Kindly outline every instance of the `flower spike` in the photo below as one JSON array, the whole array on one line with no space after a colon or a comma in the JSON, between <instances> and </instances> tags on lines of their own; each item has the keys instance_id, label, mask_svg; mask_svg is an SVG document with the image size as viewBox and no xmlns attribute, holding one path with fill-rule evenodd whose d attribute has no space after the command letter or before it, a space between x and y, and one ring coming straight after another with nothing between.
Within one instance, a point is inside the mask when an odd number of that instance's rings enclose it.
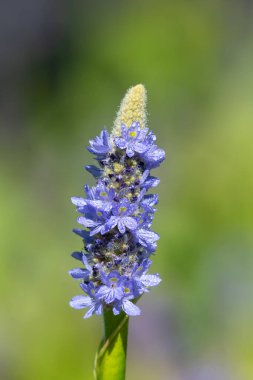
<instances>
[{"instance_id":1,"label":"flower spike","mask_svg":"<svg viewBox=\"0 0 253 380\"><path fill-rule=\"evenodd\" d=\"M159 179L150 175L150 170L160 165L165 158L165 152L155 144L156 136L147 128L146 107L146 91L143 85L138 85L129 89L121 104L113 129L110 135L105 128L95 139L91 140L88 149L94 155L99 167L89 165L85 167L95 178L97 184L93 187L85 186L86 197L72 197L72 201L81 215L77 220L83 229L77 229L73 231L84 239L84 252L75 252L71 255L84 265L83 267L75 268L68 272L75 279L81 281L80 286L85 295L75 296L69 303L75 309L88 308L84 318L87 318L94 314L100 315L103 310L110 310L116 315L122 312L132 316L138 315L142 312L133 302L144 293L148 292L150 287L158 285L161 280L158 274L147 274L151 264L150 256L155 250L159 235L150 229L158 199L158 194L146 194L149 189L159 184Z\"/></svg>"}]
</instances>

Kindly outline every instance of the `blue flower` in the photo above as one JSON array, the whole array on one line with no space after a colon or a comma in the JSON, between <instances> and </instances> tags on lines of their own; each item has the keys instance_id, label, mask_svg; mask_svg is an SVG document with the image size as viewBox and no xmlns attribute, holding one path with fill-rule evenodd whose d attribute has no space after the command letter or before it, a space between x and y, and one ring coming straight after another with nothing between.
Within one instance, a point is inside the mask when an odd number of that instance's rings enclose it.
<instances>
[{"instance_id":1,"label":"blue flower","mask_svg":"<svg viewBox=\"0 0 253 380\"><path fill-rule=\"evenodd\" d=\"M154 252L157 246L156 241L160 238L158 234L154 232L147 229L142 228L137 230L136 230L134 236L135 234L136 241L149 250L151 251L149 252Z\"/></svg>"},{"instance_id":2,"label":"blue flower","mask_svg":"<svg viewBox=\"0 0 253 380\"><path fill-rule=\"evenodd\" d=\"M103 302L96 297L96 290L95 286L91 283L88 285L81 283L80 285L83 290L88 294L87 296L79 295L72 298L70 302L70 306L76 309L88 308L88 310L84 316L84 318L88 318L94 314L101 315L103 310Z\"/></svg>"},{"instance_id":3,"label":"blue flower","mask_svg":"<svg viewBox=\"0 0 253 380\"><path fill-rule=\"evenodd\" d=\"M127 298L123 298L121 301L117 301L114 306L113 309L114 316L120 314L121 310L122 309L127 315L132 316L137 316L141 314L141 311L139 307L138 307L134 304Z\"/></svg>"},{"instance_id":4,"label":"blue flower","mask_svg":"<svg viewBox=\"0 0 253 380\"><path fill-rule=\"evenodd\" d=\"M84 239L82 240L86 243L90 243L91 241L91 239L89 231L75 228L74 227L73 232Z\"/></svg>"},{"instance_id":5,"label":"blue flower","mask_svg":"<svg viewBox=\"0 0 253 380\"><path fill-rule=\"evenodd\" d=\"M90 228L90 236L92 236L98 233L103 231L105 223L106 223L109 213L109 211L103 208L103 206L100 201L94 201L94 203L92 204L88 204L82 208L82 212L86 215L77 218L78 223L82 224L85 227Z\"/></svg>"},{"instance_id":6,"label":"blue flower","mask_svg":"<svg viewBox=\"0 0 253 380\"><path fill-rule=\"evenodd\" d=\"M89 279L90 274L89 270L82 268L75 268L71 270L70 269L69 274L75 279L83 279L84 281L88 281Z\"/></svg>"},{"instance_id":7,"label":"blue flower","mask_svg":"<svg viewBox=\"0 0 253 380\"><path fill-rule=\"evenodd\" d=\"M85 282L89 281L93 271L88 261L87 256L82 253L81 259L86 268L75 268L69 271L69 273L73 278L78 279L83 279L84 283ZM80 256L75 255L74 257L80 260ZM71 255L73 256L73 254Z\"/></svg>"},{"instance_id":8,"label":"blue flower","mask_svg":"<svg viewBox=\"0 0 253 380\"><path fill-rule=\"evenodd\" d=\"M102 176L103 172L101 169L93 165L86 165L85 168L88 172L94 176L94 178L98 179L99 178Z\"/></svg>"},{"instance_id":9,"label":"blue flower","mask_svg":"<svg viewBox=\"0 0 253 380\"><path fill-rule=\"evenodd\" d=\"M123 200L123 201L117 204L117 203L113 206L112 210L112 214L113 214L110 218L105 224L104 228L102 232L103 234L109 231L116 226L117 226L120 233L124 234L127 228L130 230L135 230L137 227L137 223L134 217L131 216L137 208L139 206L136 204L131 203L126 199Z\"/></svg>"},{"instance_id":10,"label":"blue flower","mask_svg":"<svg viewBox=\"0 0 253 380\"><path fill-rule=\"evenodd\" d=\"M85 186L86 196L87 194L87 199L85 199L81 197L72 197L71 199L72 203L76 205L77 206L77 210L82 213L86 213L86 206L90 205L94 207L100 211L99 209L103 209L104 211L108 212L111 210L113 202L115 195L115 191L112 189L108 189L103 183L99 182L95 187L90 188L87 186Z\"/></svg>"},{"instance_id":11,"label":"blue flower","mask_svg":"<svg viewBox=\"0 0 253 380\"><path fill-rule=\"evenodd\" d=\"M148 287L157 286L161 281L161 280L158 274L146 274L152 262L151 260L145 259L140 265L136 264L135 265L132 272L131 277L132 280L134 280L135 284L136 291L137 297L143 293L144 292L148 292Z\"/></svg>"},{"instance_id":12,"label":"blue flower","mask_svg":"<svg viewBox=\"0 0 253 380\"><path fill-rule=\"evenodd\" d=\"M164 150L157 147L157 145L151 145L142 155L141 153L141 158L142 158L145 164L145 167L149 169L157 167L163 162L165 158L165 154Z\"/></svg>"},{"instance_id":13,"label":"blue flower","mask_svg":"<svg viewBox=\"0 0 253 380\"><path fill-rule=\"evenodd\" d=\"M153 207L154 206L158 203L158 195L156 194L147 194L149 195L144 195L144 196L140 202L140 205L146 212L153 213L156 211Z\"/></svg>"},{"instance_id":14,"label":"blue flower","mask_svg":"<svg viewBox=\"0 0 253 380\"><path fill-rule=\"evenodd\" d=\"M81 252L75 251L70 255L77 260L82 261L83 255L83 253Z\"/></svg>"},{"instance_id":15,"label":"blue flower","mask_svg":"<svg viewBox=\"0 0 253 380\"><path fill-rule=\"evenodd\" d=\"M110 211L112 207L113 201L115 196L115 192L112 188L108 189L103 183L99 182L96 187L94 187L89 191L89 195L92 197L90 202L89 200L88 203L91 204L95 204L91 202L94 201L94 202L101 201L101 205L104 210L106 211Z\"/></svg>"},{"instance_id":16,"label":"blue flower","mask_svg":"<svg viewBox=\"0 0 253 380\"><path fill-rule=\"evenodd\" d=\"M149 175L150 171L148 170L149 169L145 170L141 178L140 183L141 188L146 190L146 191L150 189L151 188L158 186L158 185L160 181L157 177L154 177Z\"/></svg>"},{"instance_id":17,"label":"blue flower","mask_svg":"<svg viewBox=\"0 0 253 380\"><path fill-rule=\"evenodd\" d=\"M115 302L113 309L114 316L115 315L121 314L120 313L122 309L127 315L132 316L137 316L141 314L141 312L140 308L136 306L133 302L131 302L127 296L125 296L120 300Z\"/></svg>"},{"instance_id":18,"label":"blue flower","mask_svg":"<svg viewBox=\"0 0 253 380\"><path fill-rule=\"evenodd\" d=\"M136 316L141 314L141 312L140 308L136 306L133 302L129 301L139 296L140 295L135 293L135 285L133 281L134 280L129 279L129 280L126 279L123 283L123 295L120 300L115 300L113 310L113 314L117 315L123 310L127 315L132 316Z\"/></svg>"},{"instance_id":19,"label":"blue flower","mask_svg":"<svg viewBox=\"0 0 253 380\"><path fill-rule=\"evenodd\" d=\"M91 140L89 141L90 145L87 149L92 153L99 156L103 156L111 150L110 140L109 139L109 135L106 129L103 129L99 137L98 135L94 140Z\"/></svg>"},{"instance_id":20,"label":"blue flower","mask_svg":"<svg viewBox=\"0 0 253 380\"><path fill-rule=\"evenodd\" d=\"M87 205L87 200L81 197L71 197L71 200L73 204L79 207L82 207Z\"/></svg>"},{"instance_id":21,"label":"blue flower","mask_svg":"<svg viewBox=\"0 0 253 380\"><path fill-rule=\"evenodd\" d=\"M138 230L141 229L149 229L151 226L154 216L154 209L153 212L150 212L144 208L143 208L142 212L140 209L139 214L136 218L138 225ZM134 233L135 235L136 233L137 229Z\"/></svg>"},{"instance_id":22,"label":"blue flower","mask_svg":"<svg viewBox=\"0 0 253 380\"><path fill-rule=\"evenodd\" d=\"M124 294L124 277L120 276L119 272L114 270L107 275L103 272L100 272L101 280L102 284L98 290L97 295L99 298L104 300L106 304L112 303L113 301L122 299L122 298Z\"/></svg>"},{"instance_id":23,"label":"blue flower","mask_svg":"<svg viewBox=\"0 0 253 380\"><path fill-rule=\"evenodd\" d=\"M144 153L149 147L144 142L145 137L149 129L145 128L141 129L140 125L138 122L134 122L130 127L131 128L127 128L124 124L122 124L121 129L121 133L122 137L115 137L114 141L117 147L121 149L126 149L126 155L129 157L133 157L135 153L135 152L140 153Z\"/></svg>"}]
</instances>

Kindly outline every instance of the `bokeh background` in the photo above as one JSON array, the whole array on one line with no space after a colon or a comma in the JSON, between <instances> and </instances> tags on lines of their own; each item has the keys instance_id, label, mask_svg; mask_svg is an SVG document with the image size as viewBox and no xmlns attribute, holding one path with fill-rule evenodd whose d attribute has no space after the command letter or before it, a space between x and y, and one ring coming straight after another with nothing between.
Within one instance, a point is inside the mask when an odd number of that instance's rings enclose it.
<instances>
[{"instance_id":1,"label":"bokeh background","mask_svg":"<svg viewBox=\"0 0 253 380\"><path fill-rule=\"evenodd\" d=\"M69 253L81 248L81 240L70 231L77 226L75 209L70 202L71 195L81 196L83 184L94 182L82 166L93 162L85 148L89 140L99 133L103 126L111 129L120 101L128 87L143 82L148 90L149 127L158 135L158 144L167 151L167 160L155 173L161 177L159 210L154 221L154 228L161 236L153 267L163 278L162 284L139 302L143 312L142 316L131 319L127 379L164 380L252 380L253 376L253 255L253 201L253 143L253 3L247 0L179 1L92 1L10 0L0 2L0 214L0 276L1 298L0 325L0 380L12 380L91 379L94 354L102 333L102 319L97 317L83 321L82 313L68 307L69 299L80 292L77 284L66 272L76 265Z\"/></svg>"}]
</instances>

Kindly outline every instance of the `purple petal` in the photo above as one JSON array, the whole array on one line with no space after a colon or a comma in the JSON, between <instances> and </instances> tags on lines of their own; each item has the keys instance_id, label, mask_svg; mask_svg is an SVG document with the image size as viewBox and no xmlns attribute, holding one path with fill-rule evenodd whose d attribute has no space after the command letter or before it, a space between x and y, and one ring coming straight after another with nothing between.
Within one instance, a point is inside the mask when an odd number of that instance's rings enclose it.
<instances>
[{"instance_id":1,"label":"purple petal","mask_svg":"<svg viewBox=\"0 0 253 380\"><path fill-rule=\"evenodd\" d=\"M157 286L161 281L161 277L160 279L159 275L153 274L149 274L147 275L142 275L141 278L141 282L146 286Z\"/></svg>"},{"instance_id":2,"label":"purple petal","mask_svg":"<svg viewBox=\"0 0 253 380\"><path fill-rule=\"evenodd\" d=\"M87 243L88 241L89 243L90 239L89 231L78 229L73 229L73 232L84 239Z\"/></svg>"},{"instance_id":3,"label":"purple petal","mask_svg":"<svg viewBox=\"0 0 253 380\"><path fill-rule=\"evenodd\" d=\"M101 234L106 234L104 233L108 232L117 225L118 221L118 218L114 216L111 216L107 223L106 223L101 231Z\"/></svg>"},{"instance_id":4,"label":"purple petal","mask_svg":"<svg viewBox=\"0 0 253 380\"><path fill-rule=\"evenodd\" d=\"M116 299L120 300L123 296L124 292L122 287L119 286L115 288L115 299Z\"/></svg>"},{"instance_id":5,"label":"purple petal","mask_svg":"<svg viewBox=\"0 0 253 380\"><path fill-rule=\"evenodd\" d=\"M141 314L141 310L135 305L130 301L126 299L125 298L122 302L122 308L125 312L127 314L131 316L136 316Z\"/></svg>"},{"instance_id":6,"label":"purple petal","mask_svg":"<svg viewBox=\"0 0 253 380\"><path fill-rule=\"evenodd\" d=\"M96 178L99 178L102 174L103 171L95 166L93 165L87 165L86 167L85 165L85 169Z\"/></svg>"},{"instance_id":7,"label":"purple petal","mask_svg":"<svg viewBox=\"0 0 253 380\"><path fill-rule=\"evenodd\" d=\"M123 138L119 137L116 137L114 140L116 146L121 149L125 149L126 147L126 142Z\"/></svg>"},{"instance_id":8,"label":"purple petal","mask_svg":"<svg viewBox=\"0 0 253 380\"><path fill-rule=\"evenodd\" d=\"M146 181L142 183L142 187L146 189L147 191L150 188L158 186L158 185L160 182L160 180L156 177L150 176L145 180Z\"/></svg>"},{"instance_id":9,"label":"purple petal","mask_svg":"<svg viewBox=\"0 0 253 380\"><path fill-rule=\"evenodd\" d=\"M121 310L121 304L120 303L116 303L113 308L113 314L116 315L120 314Z\"/></svg>"},{"instance_id":10,"label":"purple petal","mask_svg":"<svg viewBox=\"0 0 253 380\"><path fill-rule=\"evenodd\" d=\"M76 251L72 253L71 256L76 259L80 261L84 260L83 259L83 253L81 252L76 252Z\"/></svg>"},{"instance_id":11,"label":"purple petal","mask_svg":"<svg viewBox=\"0 0 253 380\"><path fill-rule=\"evenodd\" d=\"M108 137L108 131L107 133L106 129L103 129L99 136L95 137L95 139L89 141L90 145L91 146L87 147L88 151L99 156L106 154L110 149L111 148L110 145Z\"/></svg>"},{"instance_id":12,"label":"purple petal","mask_svg":"<svg viewBox=\"0 0 253 380\"><path fill-rule=\"evenodd\" d=\"M71 200L73 204L80 207L80 206L84 206L87 205L86 199L79 197L72 197Z\"/></svg>"},{"instance_id":13,"label":"purple petal","mask_svg":"<svg viewBox=\"0 0 253 380\"><path fill-rule=\"evenodd\" d=\"M146 192L146 189L141 189L140 193L137 199L137 202L140 202L143 198Z\"/></svg>"},{"instance_id":14,"label":"purple petal","mask_svg":"<svg viewBox=\"0 0 253 380\"><path fill-rule=\"evenodd\" d=\"M106 285L102 285L102 287L101 285L96 294L96 296L100 299L102 299L106 297L109 291L108 287Z\"/></svg>"},{"instance_id":15,"label":"purple petal","mask_svg":"<svg viewBox=\"0 0 253 380\"><path fill-rule=\"evenodd\" d=\"M83 263L88 270L90 273L92 269L92 268L89 264L87 256L84 254L83 253L82 259Z\"/></svg>"},{"instance_id":16,"label":"purple petal","mask_svg":"<svg viewBox=\"0 0 253 380\"><path fill-rule=\"evenodd\" d=\"M152 263L152 260L145 259L139 266L137 263L136 263L133 270L133 277L137 276L138 277L142 276L143 274L147 272Z\"/></svg>"},{"instance_id":17,"label":"purple petal","mask_svg":"<svg viewBox=\"0 0 253 380\"><path fill-rule=\"evenodd\" d=\"M109 136L109 134L105 128L104 128L102 132L101 137L102 137L104 146L110 147Z\"/></svg>"},{"instance_id":18,"label":"purple petal","mask_svg":"<svg viewBox=\"0 0 253 380\"><path fill-rule=\"evenodd\" d=\"M130 215L134 213L138 207L138 204L137 203L133 203L129 205L128 208L128 215Z\"/></svg>"},{"instance_id":19,"label":"purple petal","mask_svg":"<svg viewBox=\"0 0 253 380\"><path fill-rule=\"evenodd\" d=\"M149 170L145 170L141 178L140 183L141 184L143 184L146 180L149 175Z\"/></svg>"},{"instance_id":20,"label":"purple petal","mask_svg":"<svg viewBox=\"0 0 253 380\"><path fill-rule=\"evenodd\" d=\"M98 233L102 231L101 230L103 227L102 223L101 225L100 225L96 227L90 232L90 236L93 236Z\"/></svg>"},{"instance_id":21,"label":"purple petal","mask_svg":"<svg viewBox=\"0 0 253 380\"><path fill-rule=\"evenodd\" d=\"M135 219L131 217L124 217L124 223L127 228L131 230L135 230L136 229L138 224L137 223Z\"/></svg>"},{"instance_id":22,"label":"purple petal","mask_svg":"<svg viewBox=\"0 0 253 380\"><path fill-rule=\"evenodd\" d=\"M134 130L139 128L140 127L140 123L136 121L132 122L132 123L129 129L130 130Z\"/></svg>"},{"instance_id":23,"label":"purple petal","mask_svg":"<svg viewBox=\"0 0 253 380\"><path fill-rule=\"evenodd\" d=\"M90 219L88 219L84 217L78 217L77 220L78 223L83 225L88 228L91 227L89 228L95 227L99 224L98 223Z\"/></svg>"},{"instance_id":24,"label":"purple petal","mask_svg":"<svg viewBox=\"0 0 253 380\"><path fill-rule=\"evenodd\" d=\"M72 277L76 279L87 278L88 275L89 277L89 271L87 269L79 268L75 268L73 269L68 272Z\"/></svg>"},{"instance_id":25,"label":"purple petal","mask_svg":"<svg viewBox=\"0 0 253 380\"><path fill-rule=\"evenodd\" d=\"M121 128L121 132L123 139L127 139L127 129L126 125L122 123Z\"/></svg>"},{"instance_id":26,"label":"purple petal","mask_svg":"<svg viewBox=\"0 0 253 380\"><path fill-rule=\"evenodd\" d=\"M148 131L148 128L141 128L138 136L138 140L141 141L144 139Z\"/></svg>"},{"instance_id":27,"label":"purple petal","mask_svg":"<svg viewBox=\"0 0 253 380\"><path fill-rule=\"evenodd\" d=\"M119 220L118 222L118 226L119 232L123 234L124 232L125 234L125 229L126 231L125 226L125 225L123 220Z\"/></svg>"},{"instance_id":28,"label":"purple petal","mask_svg":"<svg viewBox=\"0 0 253 380\"><path fill-rule=\"evenodd\" d=\"M158 166L164 161L165 157L165 151L162 149L157 148L156 144L147 151L143 154L142 158L144 159L145 163L148 168L154 168Z\"/></svg>"},{"instance_id":29,"label":"purple petal","mask_svg":"<svg viewBox=\"0 0 253 380\"><path fill-rule=\"evenodd\" d=\"M159 200L158 194L147 194L149 195L145 195L141 202L141 203L149 206L153 206L157 204L158 202L158 198Z\"/></svg>"},{"instance_id":30,"label":"purple petal","mask_svg":"<svg viewBox=\"0 0 253 380\"><path fill-rule=\"evenodd\" d=\"M103 271L100 272L100 277L103 284L107 284L107 276L105 272Z\"/></svg>"},{"instance_id":31,"label":"purple petal","mask_svg":"<svg viewBox=\"0 0 253 380\"><path fill-rule=\"evenodd\" d=\"M134 145L134 149L137 153L141 153L140 154L145 152L145 150L146 152L148 148L145 144L141 143L135 143Z\"/></svg>"},{"instance_id":32,"label":"purple petal","mask_svg":"<svg viewBox=\"0 0 253 380\"><path fill-rule=\"evenodd\" d=\"M73 297L70 302L70 306L76 309L81 309L87 307L89 307L92 303L91 297L87 296L78 295L78 296Z\"/></svg>"},{"instance_id":33,"label":"purple petal","mask_svg":"<svg viewBox=\"0 0 253 380\"><path fill-rule=\"evenodd\" d=\"M101 315L103 311L103 304L102 303L98 303L100 304L96 305L95 309L96 311L95 312L97 315Z\"/></svg>"},{"instance_id":34,"label":"purple petal","mask_svg":"<svg viewBox=\"0 0 253 380\"><path fill-rule=\"evenodd\" d=\"M140 229L136 231L136 234L138 238L138 241L145 247L149 247L151 244L151 246L159 239L159 235L152 231L147 230L143 229Z\"/></svg>"},{"instance_id":35,"label":"purple petal","mask_svg":"<svg viewBox=\"0 0 253 380\"><path fill-rule=\"evenodd\" d=\"M154 133L152 131L150 132L149 132L145 140L145 143L150 146L152 146L154 142L155 140L156 142L156 137Z\"/></svg>"},{"instance_id":36,"label":"purple petal","mask_svg":"<svg viewBox=\"0 0 253 380\"><path fill-rule=\"evenodd\" d=\"M88 311L86 313L83 318L86 319L92 316L95 312L95 307L93 304Z\"/></svg>"},{"instance_id":37,"label":"purple petal","mask_svg":"<svg viewBox=\"0 0 253 380\"><path fill-rule=\"evenodd\" d=\"M126 152L127 156L131 158L132 157L133 157L135 153L134 152L133 148L130 146L128 146L126 150Z\"/></svg>"},{"instance_id":38,"label":"purple petal","mask_svg":"<svg viewBox=\"0 0 253 380\"><path fill-rule=\"evenodd\" d=\"M86 284L88 283L82 283L82 282L79 284L81 288L84 292L88 294L89 292L90 294L90 288L91 290L90 285L91 283Z\"/></svg>"},{"instance_id":39,"label":"purple petal","mask_svg":"<svg viewBox=\"0 0 253 380\"><path fill-rule=\"evenodd\" d=\"M87 203L90 207L91 206L96 209L102 209L103 207L104 202L100 200L95 200L96 199L92 200L87 200L86 204Z\"/></svg>"},{"instance_id":40,"label":"purple petal","mask_svg":"<svg viewBox=\"0 0 253 380\"><path fill-rule=\"evenodd\" d=\"M115 296L115 289L113 288L109 289L111 288L107 288L108 290L107 295L105 297L104 301L108 304L114 301L116 297Z\"/></svg>"},{"instance_id":41,"label":"purple petal","mask_svg":"<svg viewBox=\"0 0 253 380\"><path fill-rule=\"evenodd\" d=\"M89 187L87 184L84 186L84 189L86 193L88 199L95 199L95 192L94 188L95 189L94 187L90 188Z\"/></svg>"}]
</instances>

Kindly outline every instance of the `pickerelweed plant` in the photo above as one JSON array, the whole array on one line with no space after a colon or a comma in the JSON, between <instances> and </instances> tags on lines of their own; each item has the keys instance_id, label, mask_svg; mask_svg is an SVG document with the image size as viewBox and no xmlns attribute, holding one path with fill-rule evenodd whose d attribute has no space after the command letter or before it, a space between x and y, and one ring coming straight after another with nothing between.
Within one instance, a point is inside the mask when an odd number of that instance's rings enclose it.
<instances>
[{"instance_id":1,"label":"pickerelweed plant","mask_svg":"<svg viewBox=\"0 0 253 380\"><path fill-rule=\"evenodd\" d=\"M82 227L73 231L83 238L84 246L83 251L71 253L73 257L81 263L80 267L70 270L70 275L75 279L80 280L80 286L84 294L73 297L69 304L74 308L78 309L87 308L84 318L103 313L105 324L105 334L96 357L95 375L98 380L116 380L124 379L126 354L128 316L137 316L142 312L135 303L143 293L148 292L150 287L158 285L161 280L158 274L148 274L149 269L152 263L150 256L156 251L156 245L159 235L150 229L158 199L158 194L148 194L149 189L156 187L159 183L159 179L150 175L151 169L159 166L165 157L165 152L155 144L156 136L147 128L146 113L146 92L143 85L138 85L129 89L122 102L111 135L104 128L98 137L90 141L89 152L95 155L98 166L89 165L85 168L95 177L96 185L92 187L85 185L86 198L73 197L72 201L80 215L77 220Z\"/></svg>"}]
</instances>

